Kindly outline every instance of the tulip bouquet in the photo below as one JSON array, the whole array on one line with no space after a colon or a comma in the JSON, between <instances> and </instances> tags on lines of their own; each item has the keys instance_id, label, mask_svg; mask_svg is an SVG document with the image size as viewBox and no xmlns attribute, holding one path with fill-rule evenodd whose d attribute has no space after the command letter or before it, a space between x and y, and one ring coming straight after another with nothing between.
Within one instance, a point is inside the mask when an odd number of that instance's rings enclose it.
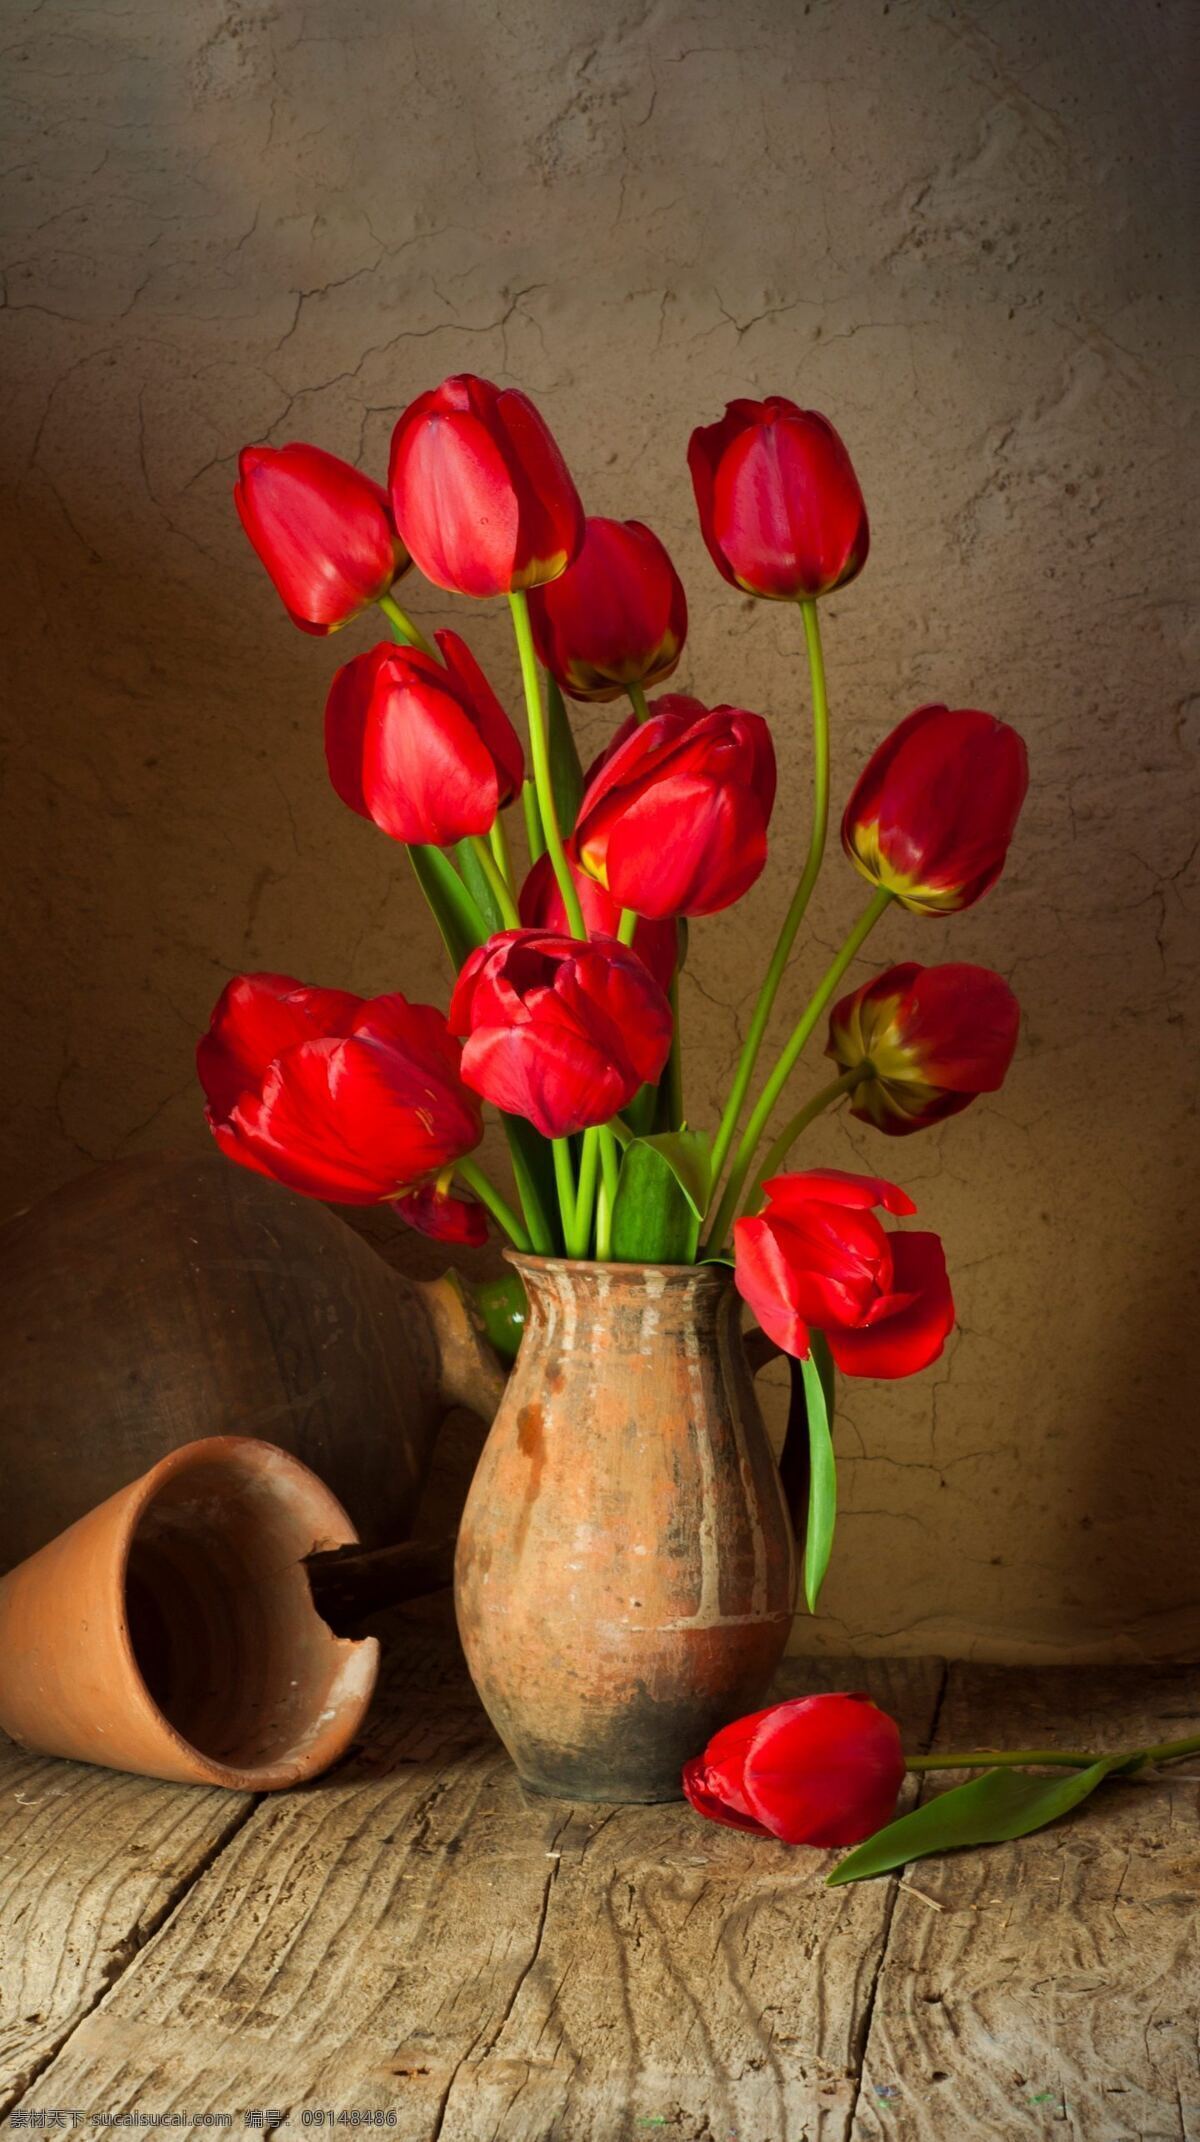
<instances>
[{"instance_id":1,"label":"tulip bouquet","mask_svg":"<svg viewBox=\"0 0 1200 2142\"><path fill-rule=\"evenodd\" d=\"M881 1223L916 1209L892 1181L814 1165L788 1173L793 1146L837 1104L892 1139L912 1135L1001 1085L1016 1042L1018 1005L1002 978L976 966L898 964L842 997L838 985L886 911L940 915L971 906L999 877L1026 789L1026 749L1014 730L987 713L923 705L884 738L855 783L842 819L842 846L870 897L768 1065L762 1052L825 850L830 801L829 730L819 602L858 575L868 555L868 514L846 448L828 420L781 397L731 403L721 421L694 431L688 457L703 537L719 574L744 593L797 606L811 677L813 808L808 846L718 1123L698 1124L687 1111L677 1003L689 925L739 901L765 868L777 779L771 728L760 712L656 690L676 671L688 632L685 590L661 541L642 523L587 517L553 436L523 394L463 375L417 397L395 426L387 490L315 446L247 447L234 497L244 528L296 625L328 635L364 612L387 622L391 637L353 655L334 677L325 712L326 762L337 795L407 851L454 968L448 1014L395 992L368 1000L273 973L243 974L224 990L198 1054L211 1128L225 1153L303 1193L352 1204L391 1201L410 1224L445 1241L480 1243L492 1223L520 1250L579 1259L668 1263L725 1260L769 1340L792 1357L808 1443L806 1594L814 1606L830 1550L836 1497L830 1422L835 1374L892 1378L919 1371L940 1354L955 1313L939 1237ZM396 600L395 585L415 567L441 591L510 603L528 728L523 743L497 691L456 631L427 638ZM594 764L581 768L565 701L627 701L627 714ZM823 1016L833 1074L779 1122L776 1110ZM512 1154L513 1188L500 1187L477 1163L485 1102L499 1112ZM521 817L528 865L517 869L506 813Z\"/></svg>"}]
</instances>

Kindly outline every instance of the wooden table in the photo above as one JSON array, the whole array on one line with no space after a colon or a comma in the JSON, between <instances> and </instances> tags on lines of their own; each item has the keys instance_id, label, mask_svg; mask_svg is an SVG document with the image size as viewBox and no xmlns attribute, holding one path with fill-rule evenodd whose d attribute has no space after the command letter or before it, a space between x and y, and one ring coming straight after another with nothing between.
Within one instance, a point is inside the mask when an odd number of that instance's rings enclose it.
<instances>
[{"instance_id":1,"label":"wooden table","mask_svg":"<svg viewBox=\"0 0 1200 2142\"><path fill-rule=\"evenodd\" d=\"M137 2133L166 2131L166 2115L226 2115L232 2130L299 2136L357 2111L403 2142L830 2142L833 2138L1067 2136L1090 2142L1200 2138L1198 1762L1156 1782L1115 1783L1075 1819L1019 1843L914 1866L908 1874L830 1892L822 1882L836 1855L785 1848L702 1822L683 1805L611 1810L526 1799L476 1704L440 1615L428 1604L379 1624L390 1653L384 1689L362 1743L340 1769L311 1788L261 1799L149 1782L24 1754L0 1739L0 2104L7 2132L44 2127L49 2114L141 2113ZM1122 1745L1199 1731L1197 1677L1181 1669L1014 1670L916 1661L789 1663L783 1690L863 1686L900 1718L907 1745Z\"/></svg>"}]
</instances>

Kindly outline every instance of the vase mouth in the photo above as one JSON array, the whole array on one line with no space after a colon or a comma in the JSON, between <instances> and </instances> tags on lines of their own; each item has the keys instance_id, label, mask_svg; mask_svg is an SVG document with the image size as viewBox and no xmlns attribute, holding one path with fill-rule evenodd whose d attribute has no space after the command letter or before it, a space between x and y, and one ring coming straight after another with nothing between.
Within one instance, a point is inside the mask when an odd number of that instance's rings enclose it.
<instances>
[{"instance_id":1,"label":"vase mouth","mask_svg":"<svg viewBox=\"0 0 1200 2142\"><path fill-rule=\"evenodd\" d=\"M522 1273L577 1276L581 1278L607 1278L634 1282L654 1276L669 1284L704 1281L727 1284L733 1281L732 1267L723 1263L705 1261L685 1264L654 1260L631 1261L574 1259L564 1255L543 1255L516 1250L506 1246L503 1251L504 1259Z\"/></svg>"}]
</instances>

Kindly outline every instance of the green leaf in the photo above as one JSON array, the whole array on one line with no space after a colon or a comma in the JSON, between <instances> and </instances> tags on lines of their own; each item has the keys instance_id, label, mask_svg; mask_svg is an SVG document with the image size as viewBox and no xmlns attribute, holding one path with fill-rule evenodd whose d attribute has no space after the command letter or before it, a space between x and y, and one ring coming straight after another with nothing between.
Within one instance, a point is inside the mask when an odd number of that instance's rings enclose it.
<instances>
[{"instance_id":1,"label":"green leaf","mask_svg":"<svg viewBox=\"0 0 1200 2142\"><path fill-rule=\"evenodd\" d=\"M879 1875L914 1860L948 1850L1015 1839L1042 1828L1075 1808L1123 1759L1118 1755L1065 1775L1046 1777L1017 1769L992 1769L924 1804L880 1830L849 1854L826 1880L831 1886Z\"/></svg>"},{"instance_id":2,"label":"green leaf","mask_svg":"<svg viewBox=\"0 0 1200 2142\"><path fill-rule=\"evenodd\" d=\"M488 926L488 935L503 930L506 926L487 875L470 840L466 839L455 845L455 854L459 871L467 889Z\"/></svg>"},{"instance_id":3,"label":"green leaf","mask_svg":"<svg viewBox=\"0 0 1200 2142\"><path fill-rule=\"evenodd\" d=\"M827 1416L831 1429L834 1418L836 1398L836 1370L825 1333L810 1329L810 1345L812 1357L817 1366L825 1399Z\"/></svg>"},{"instance_id":4,"label":"green leaf","mask_svg":"<svg viewBox=\"0 0 1200 2142\"><path fill-rule=\"evenodd\" d=\"M693 1263L700 1224L690 1194L684 1189L673 1162L659 1149L663 1141L635 1138L624 1151L612 1218L611 1255L617 1262Z\"/></svg>"},{"instance_id":5,"label":"green leaf","mask_svg":"<svg viewBox=\"0 0 1200 2142\"><path fill-rule=\"evenodd\" d=\"M674 1175L697 1219L703 1219L711 1191L711 1142L705 1134L684 1129L651 1135L640 1141L661 1155Z\"/></svg>"},{"instance_id":6,"label":"green leaf","mask_svg":"<svg viewBox=\"0 0 1200 2142\"><path fill-rule=\"evenodd\" d=\"M434 846L410 845L408 849L414 871L436 920L456 973L472 949L486 941L491 931L475 900L445 854Z\"/></svg>"},{"instance_id":7,"label":"green leaf","mask_svg":"<svg viewBox=\"0 0 1200 2142\"><path fill-rule=\"evenodd\" d=\"M547 671L548 748L552 791L560 829L564 840L573 832L583 789L583 774L577 747L561 691L555 679Z\"/></svg>"},{"instance_id":8,"label":"green leaf","mask_svg":"<svg viewBox=\"0 0 1200 2142\"><path fill-rule=\"evenodd\" d=\"M816 1611L819 1594L829 1563L836 1516L837 1488L835 1462L826 1389L815 1349L801 1362L809 1441L809 1499L804 1564L805 1595L810 1612Z\"/></svg>"},{"instance_id":9,"label":"green leaf","mask_svg":"<svg viewBox=\"0 0 1200 2142\"><path fill-rule=\"evenodd\" d=\"M518 1192L535 1250L540 1254L552 1255L561 1252L562 1245L559 1233L559 1214L551 1145L526 1119L509 1114L501 1114L510 1150Z\"/></svg>"}]
</instances>

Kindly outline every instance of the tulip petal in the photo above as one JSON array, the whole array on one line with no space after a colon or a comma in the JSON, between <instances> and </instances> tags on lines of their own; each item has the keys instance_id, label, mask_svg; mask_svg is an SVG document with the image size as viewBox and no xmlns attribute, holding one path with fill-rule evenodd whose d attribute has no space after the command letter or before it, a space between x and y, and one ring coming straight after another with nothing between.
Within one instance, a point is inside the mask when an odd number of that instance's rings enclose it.
<instances>
[{"instance_id":1,"label":"tulip petal","mask_svg":"<svg viewBox=\"0 0 1200 2142\"><path fill-rule=\"evenodd\" d=\"M504 455L479 418L469 413L446 413L434 409L412 420L412 411L401 419L394 439L390 479L395 519L410 553L425 576L444 589L480 598L507 591L512 585L519 535L519 508Z\"/></svg>"},{"instance_id":2,"label":"tulip petal","mask_svg":"<svg viewBox=\"0 0 1200 2142\"><path fill-rule=\"evenodd\" d=\"M901 1188L883 1179L836 1169L814 1169L771 1178L762 1187L780 1215L787 1217L793 1207L815 1199L852 1208L881 1207L895 1216L909 1216L916 1212L917 1206Z\"/></svg>"},{"instance_id":3,"label":"tulip petal","mask_svg":"<svg viewBox=\"0 0 1200 2142\"><path fill-rule=\"evenodd\" d=\"M733 784L719 786L702 775L682 772L662 779L628 805L612 829L606 851L606 883L618 902L651 919L717 913L740 899L762 873L767 857L766 825L759 799L751 789Z\"/></svg>"},{"instance_id":4,"label":"tulip petal","mask_svg":"<svg viewBox=\"0 0 1200 2142\"><path fill-rule=\"evenodd\" d=\"M496 764L471 720L455 697L425 681L412 687L399 680L374 692L364 738L362 785L370 816L381 829L402 842L444 847L469 836L488 832L499 808Z\"/></svg>"},{"instance_id":5,"label":"tulip petal","mask_svg":"<svg viewBox=\"0 0 1200 2142\"><path fill-rule=\"evenodd\" d=\"M785 1352L799 1360L808 1356L811 1344L809 1330L795 1305L794 1277L773 1230L761 1216L737 1220L733 1230L735 1258L735 1284L740 1295L746 1301L764 1332Z\"/></svg>"},{"instance_id":6,"label":"tulip petal","mask_svg":"<svg viewBox=\"0 0 1200 2142\"><path fill-rule=\"evenodd\" d=\"M208 1029L196 1047L197 1070L215 1122L228 1117L243 1092L258 1088L275 1058L298 1042L348 1030L364 999L346 991L309 987L289 976L263 972L236 976L221 994Z\"/></svg>"},{"instance_id":7,"label":"tulip petal","mask_svg":"<svg viewBox=\"0 0 1200 2142\"><path fill-rule=\"evenodd\" d=\"M825 1847L857 1843L891 1819L906 1769L896 1723L862 1694L828 1694L776 1705L760 1722L747 1753L743 1779L746 1802L752 1814L781 1841Z\"/></svg>"},{"instance_id":8,"label":"tulip petal","mask_svg":"<svg viewBox=\"0 0 1200 2142\"><path fill-rule=\"evenodd\" d=\"M954 1307L941 1241L935 1233L896 1233L892 1238L895 1292L906 1301L894 1314L856 1329L829 1328L826 1335L835 1364L848 1375L892 1380L918 1372L938 1358L954 1325Z\"/></svg>"}]
</instances>

